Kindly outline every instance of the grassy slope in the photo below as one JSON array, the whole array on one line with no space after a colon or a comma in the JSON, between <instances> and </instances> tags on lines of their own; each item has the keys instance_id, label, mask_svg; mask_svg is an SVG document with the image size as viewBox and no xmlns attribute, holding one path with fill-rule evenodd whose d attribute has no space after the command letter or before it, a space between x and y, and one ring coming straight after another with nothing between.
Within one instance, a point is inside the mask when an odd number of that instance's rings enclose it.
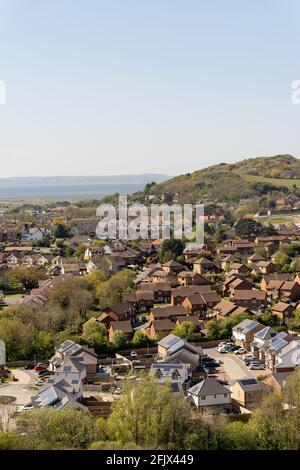
<instances>
[{"instance_id":1,"label":"grassy slope","mask_svg":"<svg viewBox=\"0 0 300 470\"><path fill-rule=\"evenodd\" d=\"M262 183L271 184L275 186L285 186L290 189L292 189L294 184L298 188L300 188L300 179L294 178L274 178L261 176L247 175L240 175L246 182L253 183Z\"/></svg>"}]
</instances>

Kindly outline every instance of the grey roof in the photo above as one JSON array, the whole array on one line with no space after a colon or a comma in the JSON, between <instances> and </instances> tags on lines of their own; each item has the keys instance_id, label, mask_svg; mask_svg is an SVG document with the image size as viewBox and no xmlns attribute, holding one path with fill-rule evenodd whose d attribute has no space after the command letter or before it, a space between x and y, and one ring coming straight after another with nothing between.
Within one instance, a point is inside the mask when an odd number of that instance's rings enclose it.
<instances>
[{"instance_id":1,"label":"grey roof","mask_svg":"<svg viewBox=\"0 0 300 470\"><path fill-rule=\"evenodd\" d=\"M256 333L255 333L254 337L256 338L263 339L268 339L273 337L276 336L277 332L272 328L268 326L264 328Z\"/></svg>"},{"instance_id":2,"label":"grey roof","mask_svg":"<svg viewBox=\"0 0 300 470\"><path fill-rule=\"evenodd\" d=\"M228 389L217 380L213 378L208 378L203 380L186 391L189 393L198 396L216 395L220 394L231 393L229 389Z\"/></svg>"},{"instance_id":3,"label":"grey roof","mask_svg":"<svg viewBox=\"0 0 300 470\"><path fill-rule=\"evenodd\" d=\"M62 343L62 345L61 343L57 349L57 352L61 353L65 353L67 350L75 345L75 342L71 340L67 340Z\"/></svg>"}]
</instances>

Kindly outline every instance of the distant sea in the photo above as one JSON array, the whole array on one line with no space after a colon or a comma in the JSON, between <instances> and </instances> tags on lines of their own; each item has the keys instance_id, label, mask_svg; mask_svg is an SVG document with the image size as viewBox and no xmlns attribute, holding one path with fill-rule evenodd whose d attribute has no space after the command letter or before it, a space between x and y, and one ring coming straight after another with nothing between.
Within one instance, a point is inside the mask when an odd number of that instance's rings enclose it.
<instances>
[{"instance_id":1,"label":"distant sea","mask_svg":"<svg viewBox=\"0 0 300 470\"><path fill-rule=\"evenodd\" d=\"M147 175L133 176L127 175L116 177L76 177L38 178L12 178L4 179L0 178L0 200L30 200L34 199L64 201L62 200L101 199L106 195L110 195L115 193L128 194L144 189L145 185L149 182L153 181L158 182L168 178L164 175L152 175Z\"/></svg>"}]
</instances>

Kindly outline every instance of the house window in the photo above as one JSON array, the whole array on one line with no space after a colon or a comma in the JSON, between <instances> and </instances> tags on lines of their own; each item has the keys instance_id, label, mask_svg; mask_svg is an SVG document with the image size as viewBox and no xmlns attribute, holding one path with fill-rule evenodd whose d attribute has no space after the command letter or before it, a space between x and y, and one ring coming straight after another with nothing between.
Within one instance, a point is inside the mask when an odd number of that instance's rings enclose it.
<instances>
[{"instance_id":1,"label":"house window","mask_svg":"<svg viewBox=\"0 0 300 470\"><path fill-rule=\"evenodd\" d=\"M228 395L226 392L224 395L225 399Z\"/></svg>"},{"instance_id":2,"label":"house window","mask_svg":"<svg viewBox=\"0 0 300 470\"><path fill-rule=\"evenodd\" d=\"M205 400L207 398L205 396L201 396L201 400Z\"/></svg>"}]
</instances>

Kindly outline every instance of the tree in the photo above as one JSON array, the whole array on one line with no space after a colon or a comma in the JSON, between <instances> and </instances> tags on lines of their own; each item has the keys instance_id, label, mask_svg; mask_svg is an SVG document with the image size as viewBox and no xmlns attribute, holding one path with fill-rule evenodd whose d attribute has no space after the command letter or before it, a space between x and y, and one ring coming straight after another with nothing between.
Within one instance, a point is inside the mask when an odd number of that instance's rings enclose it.
<instances>
[{"instance_id":1,"label":"tree","mask_svg":"<svg viewBox=\"0 0 300 470\"><path fill-rule=\"evenodd\" d=\"M100 436L97 428L97 424L94 418L83 411L72 409L68 409L54 410L50 408L32 410L30 413L21 413L17 418L16 424L18 433L24 436L24 440L27 448L32 449L86 449L94 441L99 440Z\"/></svg>"},{"instance_id":2,"label":"tree","mask_svg":"<svg viewBox=\"0 0 300 470\"><path fill-rule=\"evenodd\" d=\"M294 450L299 449L300 442L299 427L299 408L296 410L285 411L282 405L282 399L279 395L271 394L263 399L259 407L253 413L251 420L250 425L256 435L257 441L257 448L265 450Z\"/></svg>"},{"instance_id":3,"label":"tree","mask_svg":"<svg viewBox=\"0 0 300 470\"><path fill-rule=\"evenodd\" d=\"M178 256L182 255L184 247L184 244L182 240L172 239L168 239L163 241L161 248L160 255L159 257L161 262L166 262L172 259L176 259Z\"/></svg>"},{"instance_id":4,"label":"tree","mask_svg":"<svg viewBox=\"0 0 300 470\"><path fill-rule=\"evenodd\" d=\"M5 317L0 319L0 339L4 341L6 345L6 351L8 360L10 361L22 359L27 359L31 354L34 335L34 328L30 325L25 326L19 318L15 317L9 318Z\"/></svg>"},{"instance_id":5,"label":"tree","mask_svg":"<svg viewBox=\"0 0 300 470\"><path fill-rule=\"evenodd\" d=\"M126 336L124 332L120 330L116 330L113 335L113 344L116 349L120 349L124 347L126 343Z\"/></svg>"},{"instance_id":6,"label":"tree","mask_svg":"<svg viewBox=\"0 0 300 470\"><path fill-rule=\"evenodd\" d=\"M299 272L300 270L300 258L299 256L295 258L294 258L290 265L290 270L293 272Z\"/></svg>"},{"instance_id":7,"label":"tree","mask_svg":"<svg viewBox=\"0 0 300 470\"><path fill-rule=\"evenodd\" d=\"M87 248L87 245L83 243L84 244L80 244L77 248L76 251L75 251L73 256L78 258L82 258Z\"/></svg>"},{"instance_id":8,"label":"tree","mask_svg":"<svg viewBox=\"0 0 300 470\"><path fill-rule=\"evenodd\" d=\"M135 273L129 269L125 269L113 275L108 281L102 283L98 286L97 291L99 302L102 309L104 309L122 301L122 293L128 291L132 290L133 286L134 286L133 282L135 278Z\"/></svg>"},{"instance_id":9,"label":"tree","mask_svg":"<svg viewBox=\"0 0 300 470\"><path fill-rule=\"evenodd\" d=\"M43 267L36 267L34 266L26 268L26 267L17 266L12 269L8 271L7 276L12 283L21 283L25 288L30 290L34 288L38 287L39 280L46 279L45 270Z\"/></svg>"},{"instance_id":10,"label":"tree","mask_svg":"<svg viewBox=\"0 0 300 470\"><path fill-rule=\"evenodd\" d=\"M290 259L289 258L286 254L282 252L278 252L274 257L274 261L275 265L281 268L285 265L290 263Z\"/></svg>"},{"instance_id":11,"label":"tree","mask_svg":"<svg viewBox=\"0 0 300 470\"><path fill-rule=\"evenodd\" d=\"M147 345L149 342L150 341L147 335L140 330L137 330L134 334L132 341L132 344L135 346L140 347L147 346Z\"/></svg>"},{"instance_id":12,"label":"tree","mask_svg":"<svg viewBox=\"0 0 300 470\"><path fill-rule=\"evenodd\" d=\"M236 224L235 225L235 231L237 235L243 238L247 238L256 236L260 233L262 229L262 225L258 222L257 222L253 219L243 218L239 220L238 220Z\"/></svg>"},{"instance_id":13,"label":"tree","mask_svg":"<svg viewBox=\"0 0 300 470\"><path fill-rule=\"evenodd\" d=\"M60 239L68 238L70 234L70 228L63 223L58 223L53 226L52 232L54 237Z\"/></svg>"},{"instance_id":14,"label":"tree","mask_svg":"<svg viewBox=\"0 0 300 470\"><path fill-rule=\"evenodd\" d=\"M84 324L83 327L82 339L91 347L107 346L107 330L104 324L98 322L93 318L92 318Z\"/></svg>"},{"instance_id":15,"label":"tree","mask_svg":"<svg viewBox=\"0 0 300 470\"><path fill-rule=\"evenodd\" d=\"M183 321L181 325L176 325L174 329L173 328L173 333L174 335L179 337L188 341L190 341L193 339L196 328L195 324L187 320L188 321Z\"/></svg>"},{"instance_id":16,"label":"tree","mask_svg":"<svg viewBox=\"0 0 300 470\"><path fill-rule=\"evenodd\" d=\"M124 386L124 391L118 400L113 403L113 410L111 415L108 420L108 427L113 438L120 443L125 443L130 442L147 448L164 448L182 446L182 439L189 425L190 408L184 400L179 400L174 398L169 384L159 385L155 380L147 378L147 380L140 380L139 382L125 381Z\"/></svg>"}]
</instances>

